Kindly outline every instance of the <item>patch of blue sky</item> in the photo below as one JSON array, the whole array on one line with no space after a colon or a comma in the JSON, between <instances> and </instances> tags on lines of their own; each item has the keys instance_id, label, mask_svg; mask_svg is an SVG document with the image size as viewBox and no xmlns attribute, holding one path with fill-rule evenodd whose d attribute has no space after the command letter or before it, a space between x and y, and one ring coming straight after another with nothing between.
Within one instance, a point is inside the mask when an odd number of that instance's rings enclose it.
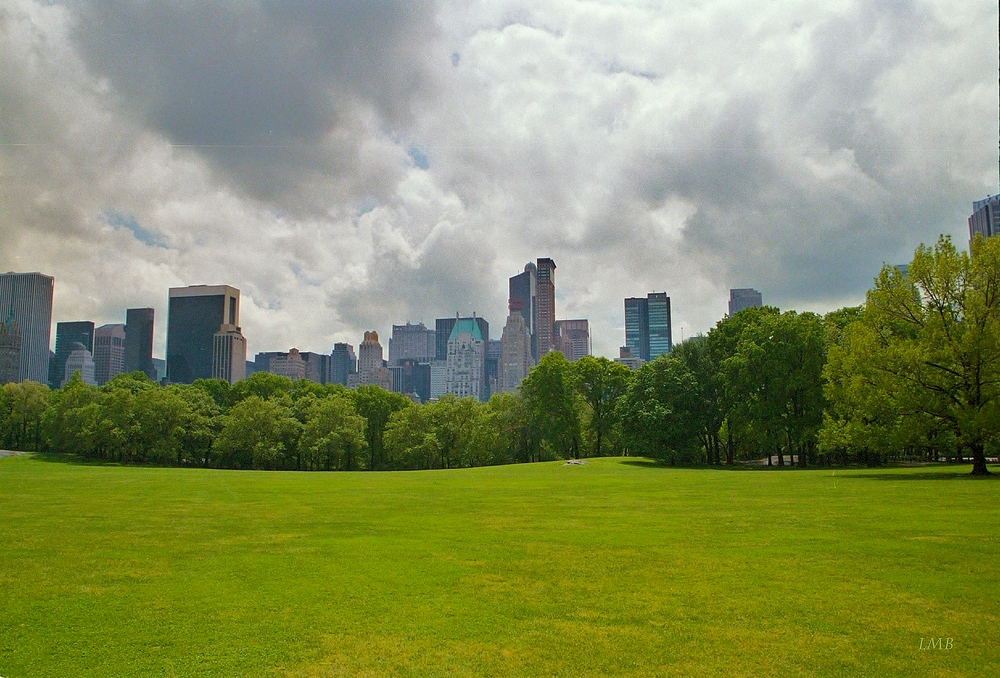
<instances>
[{"instance_id":1,"label":"patch of blue sky","mask_svg":"<svg viewBox=\"0 0 1000 678\"><path fill-rule=\"evenodd\" d=\"M167 248L167 243L162 235L146 229L141 226L132 214L124 214L110 207L104 210L99 216L99 220L107 224L116 230L126 229L132 232L135 239L150 247Z\"/></svg>"},{"instance_id":2,"label":"patch of blue sky","mask_svg":"<svg viewBox=\"0 0 1000 678\"><path fill-rule=\"evenodd\" d=\"M429 167L429 160L426 154L418 146L412 145L408 147L407 152L416 167L423 170L427 170Z\"/></svg>"}]
</instances>

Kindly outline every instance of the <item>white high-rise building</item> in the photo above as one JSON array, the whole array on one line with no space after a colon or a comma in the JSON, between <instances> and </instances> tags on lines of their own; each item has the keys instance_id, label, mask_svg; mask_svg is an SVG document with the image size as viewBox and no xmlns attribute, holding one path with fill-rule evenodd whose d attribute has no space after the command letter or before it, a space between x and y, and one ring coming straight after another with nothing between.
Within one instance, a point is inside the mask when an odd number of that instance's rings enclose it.
<instances>
[{"instance_id":1,"label":"white high-rise building","mask_svg":"<svg viewBox=\"0 0 1000 678\"><path fill-rule=\"evenodd\" d=\"M241 331L240 327L229 324L223 324L213 337L212 354L212 370L211 377L225 380L232 384L244 379L246 375L247 342Z\"/></svg>"},{"instance_id":2,"label":"white high-rise building","mask_svg":"<svg viewBox=\"0 0 1000 678\"><path fill-rule=\"evenodd\" d=\"M107 324L95 329L94 334L94 349L93 354L95 366L95 377L98 385L102 385L117 375L123 372L125 367L125 324Z\"/></svg>"},{"instance_id":3,"label":"white high-rise building","mask_svg":"<svg viewBox=\"0 0 1000 678\"><path fill-rule=\"evenodd\" d=\"M498 380L497 391L502 392L514 392L534 365L531 343L531 336L523 315L518 309L512 309L507 319L503 332L501 342L501 355L498 367Z\"/></svg>"},{"instance_id":4,"label":"white high-rise building","mask_svg":"<svg viewBox=\"0 0 1000 678\"><path fill-rule=\"evenodd\" d=\"M79 372L82 380L86 384L92 386L97 386L95 375L95 364L91 352L86 347L81 344L77 343L70 352L66 359L63 378L60 386L65 385L70 379L74 373Z\"/></svg>"},{"instance_id":5,"label":"white high-rise building","mask_svg":"<svg viewBox=\"0 0 1000 678\"><path fill-rule=\"evenodd\" d=\"M486 392L486 345L475 317L457 319L447 343L445 391L458 397L472 397L481 402L485 400Z\"/></svg>"}]
</instances>

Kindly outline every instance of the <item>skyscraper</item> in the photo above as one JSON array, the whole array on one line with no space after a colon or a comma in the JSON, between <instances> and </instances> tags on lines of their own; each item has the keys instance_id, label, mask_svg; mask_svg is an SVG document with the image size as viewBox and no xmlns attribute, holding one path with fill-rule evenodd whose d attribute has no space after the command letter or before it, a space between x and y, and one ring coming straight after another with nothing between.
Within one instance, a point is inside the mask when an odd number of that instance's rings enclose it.
<instances>
[{"instance_id":1,"label":"skyscraper","mask_svg":"<svg viewBox=\"0 0 1000 678\"><path fill-rule=\"evenodd\" d=\"M169 288L169 298L167 339L167 374L169 382L180 383L190 383L199 378L212 378L215 340L216 334L222 331L224 335L239 331L239 312L240 290L227 285L199 285L180 288ZM244 363L236 373L231 365L230 374L245 373L245 357ZM225 354L224 350L219 355L221 359Z\"/></svg>"},{"instance_id":2,"label":"skyscraper","mask_svg":"<svg viewBox=\"0 0 1000 678\"><path fill-rule=\"evenodd\" d=\"M388 361L391 366L397 366L405 359L414 359L420 362L426 362L436 357L436 332L425 327L423 323L412 324L408 322L404 325L393 325L388 347Z\"/></svg>"},{"instance_id":3,"label":"skyscraper","mask_svg":"<svg viewBox=\"0 0 1000 678\"><path fill-rule=\"evenodd\" d=\"M516 311L522 316L531 341L531 354L533 359L537 359L536 337L537 315L537 266L533 263L529 262L522 273L509 278L509 294L508 307L510 311Z\"/></svg>"},{"instance_id":4,"label":"skyscraper","mask_svg":"<svg viewBox=\"0 0 1000 678\"><path fill-rule=\"evenodd\" d=\"M125 372L142 371L152 380L157 381L157 375L152 356L154 324L154 308L132 308L126 310L125 339L125 364L124 368Z\"/></svg>"},{"instance_id":5,"label":"skyscraper","mask_svg":"<svg viewBox=\"0 0 1000 678\"><path fill-rule=\"evenodd\" d=\"M471 318L457 318L447 345L445 392L459 397L472 397L481 402L485 400L487 392L486 379L486 343L475 317Z\"/></svg>"},{"instance_id":6,"label":"skyscraper","mask_svg":"<svg viewBox=\"0 0 1000 678\"><path fill-rule=\"evenodd\" d=\"M569 361L575 361L584 356L591 354L590 345L589 322L585 319L574 319L572 320L559 320L555 322L556 335L555 339L556 347Z\"/></svg>"},{"instance_id":7,"label":"skyscraper","mask_svg":"<svg viewBox=\"0 0 1000 678\"><path fill-rule=\"evenodd\" d=\"M540 360L544 355L554 348L555 316L556 318L555 299L554 273L556 266L551 258L538 258L537 263L537 304L536 353L536 360Z\"/></svg>"},{"instance_id":8,"label":"skyscraper","mask_svg":"<svg viewBox=\"0 0 1000 678\"><path fill-rule=\"evenodd\" d=\"M329 371L328 383L346 385L350 374L356 373L357 369L357 360L352 345L345 343L335 343L331 356Z\"/></svg>"},{"instance_id":9,"label":"skyscraper","mask_svg":"<svg viewBox=\"0 0 1000 678\"><path fill-rule=\"evenodd\" d=\"M94 323L90 321L74 321L56 323L56 334L54 359L51 366L51 372L49 382L50 388L56 389L61 387L68 376L65 372L65 365L70 353L77 349L77 343L89 352L92 361L94 345Z\"/></svg>"},{"instance_id":10,"label":"skyscraper","mask_svg":"<svg viewBox=\"0 0 1000 678\"><path fill-rule=\"evenodd\" d=\"M649 358L649 311L647 298L626 298L624 302L625 312L625 346L631 350L633 357L647 362Z\"/></svg>"},{"instance_id":11,"label":"skyscraper","mask_svg":"<svg viewBox=\"0 0 1000 678\"><path fill-rule=\"evenodd\" d=\"M497 387L498 392L514 392L535 364L531 347L531 338L523 316L518 310L512 308L506 322L501 339L501 355L498 368Z\"/></svg>"},{"instance_id":12,"label":"skyscraper","mask_svg":"<svg viewBox=\"0 0 1000 678\"><path fill-rule=\"evenodd\" d=\"M758 308L762 306L762 294L755 289L745 288L730 289L729 312L729 317L733 317L737 313L746 308L754 307Z\"/></svg>"},{"instance_id":13,"label":"skyscraper","mask_svg":"<svg viewBox=\"0 0 1000 678\"><path fill-rule=\"evenodd\" d=\"M306 362L300 353L297 348L293 348L287 353L281 353L271 358L268 362L268 373L287 377L293 381L306 378Z\"/></svg>"},{"instance_id":14,"label":"skyscraper","mask_svg":"<svg viewBox=\"0 0 1000 678\"><path fill-rule=\"evenodd\" d=\"M112 378L124 371L125 361L125 350L126 332L124 324L106 324L96 329L94 333L94 349L93 353L95 368L95 377L97 385L103 385Z\"/></svg>"},{"instance_id":15,"label":"skyscraper","mask_svg":"<svg viewBox=\"0 0 1000 678\"><path fill-rule=\"evenodd\" d=\"M647 294L649 325L649 359L652 360L661 355L669 353L672 349L672 335L670 298L664 293L654 293Z\"/></svg>"},{"instance_id":16,"label":"skyscraper","mask_svg":"<svg viewBox=\"0 0 1000 678\"><path fill-rule=\"evenodd\" d=\"M222 379L232 384L244 379L246 375L246 365L247 345L245 337L242 335L240 327L226 323L220 326L219 330L213 335L211 371L211 377L215 379Z\"/></svg>"},{"instance_id":17,"label":"skyscraper","mask_svg":"<svg viewBox=\"0 0 1000 678\"><path fill-rule=\"evenodd\" d=\"M645 361L653 360L660 355L668 353L672 350L672 335L670 298L664 293L648 293L647 298L625 298L625 330L626 348L631 350L633 357Z\"/></svg>"},{"instance_id":18,"label":"skyscraper","mask_svg":"<svg viewBox=\"0 0 1000 678\"><path fill-rule=\"evenodd\" d=\"M0 317L11 319L19 327L21 338L20 362L17 381L29 380L44 384L48 382L49 370L49 350L51 331L54 278L38 273L8 273L0 274Z\"/></svg>"},{"instance_id":19,"label":"skyscraper","mask_svg":"<svg viewBox=\"0 0 1000 678\"><path fill-rule=\"evenodd\" d=\"M379 337L377 331L365 331L363 341L358 348L358 369L356 375L348 375L348 387L353 388L357 386L369 384L379 386L388 391L392 391L392 374L383 360L383 348L379 342Z\"/></svg>"},{"instance_id":20,"label":"skyscraper","mask_svg":"<svg viewBox=\"0 0 1000 678\"><path fill-rule=\"evenodd\" d=\"M970 242L977 233L986 238L1000 234L1000 193L973 203L973 212L968 220L970 236Z\"/></svg>"},{"instance_id":21,"label":"skyscraper","mask_svg":"<svg viewBox=\"0 0 1000 678\"><path fill-rule=\"evenodd\" d=\"M19 381L21 346L21 332L11 312L6 321L0 321L0 384Z\"/></svg>"}]
</instances>

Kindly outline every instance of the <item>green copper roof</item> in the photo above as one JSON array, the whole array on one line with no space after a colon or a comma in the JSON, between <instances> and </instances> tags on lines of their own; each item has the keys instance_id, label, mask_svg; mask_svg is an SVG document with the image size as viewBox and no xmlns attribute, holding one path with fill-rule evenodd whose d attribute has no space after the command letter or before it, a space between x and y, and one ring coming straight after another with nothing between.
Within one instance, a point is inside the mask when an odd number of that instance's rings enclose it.
<instances>
[{"instance_id":1,"label":"green copper roof","mask_svg":"<svg viewBox=\"0 0 1000 678\"><path fill-rule=\"evenodd\" d=\"M456 338L460 333L468 333L472 335L473 339L479 340L483 340L479 325L474 318L459 318L456 322L449 337L449 341Z\"/></svg>"}]
</instances>

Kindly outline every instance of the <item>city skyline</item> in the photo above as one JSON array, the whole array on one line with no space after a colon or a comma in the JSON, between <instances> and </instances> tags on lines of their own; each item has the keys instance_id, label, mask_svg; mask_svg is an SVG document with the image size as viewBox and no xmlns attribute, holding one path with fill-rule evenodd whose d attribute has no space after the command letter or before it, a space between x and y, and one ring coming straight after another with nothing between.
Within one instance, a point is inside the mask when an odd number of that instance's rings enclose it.
<instances>
[{"instance_id":1,"label":"city skyline","mask_svg":"<svg viewBox=\"0 0 1000 678\"><path fill-rule=\"evenodd\" d=\"M165 289L219 280L243 290L242 328L254 349L326 350L373 327L388 338L393 323L425 321L461 308L504 326L508 293L502 282L540 254L559 263L556 305L560 318L589 318L594 354L614 357L622 340L621 298L644 290L664 289L671 295L675 335L704 332L725 313L728 288L753 285L776 307L823 311L860 302L882 262L898 263L943 232L965 243L970 204L997 192L996 62L995 2L741 4L739 23L723 0L689 4L569 3L527 8L515 3L347 3L277 13L269 5L214 3L212 13L197 5L46 3L18 0L0 27L4 115L0 163L13 169L0 189L0 270L43 271L58 278L53 316L117 324L124 308L149 307L166 319ZM158 329L153 352L164 356L164 335Z\"/></svg>"}]
</instances>

